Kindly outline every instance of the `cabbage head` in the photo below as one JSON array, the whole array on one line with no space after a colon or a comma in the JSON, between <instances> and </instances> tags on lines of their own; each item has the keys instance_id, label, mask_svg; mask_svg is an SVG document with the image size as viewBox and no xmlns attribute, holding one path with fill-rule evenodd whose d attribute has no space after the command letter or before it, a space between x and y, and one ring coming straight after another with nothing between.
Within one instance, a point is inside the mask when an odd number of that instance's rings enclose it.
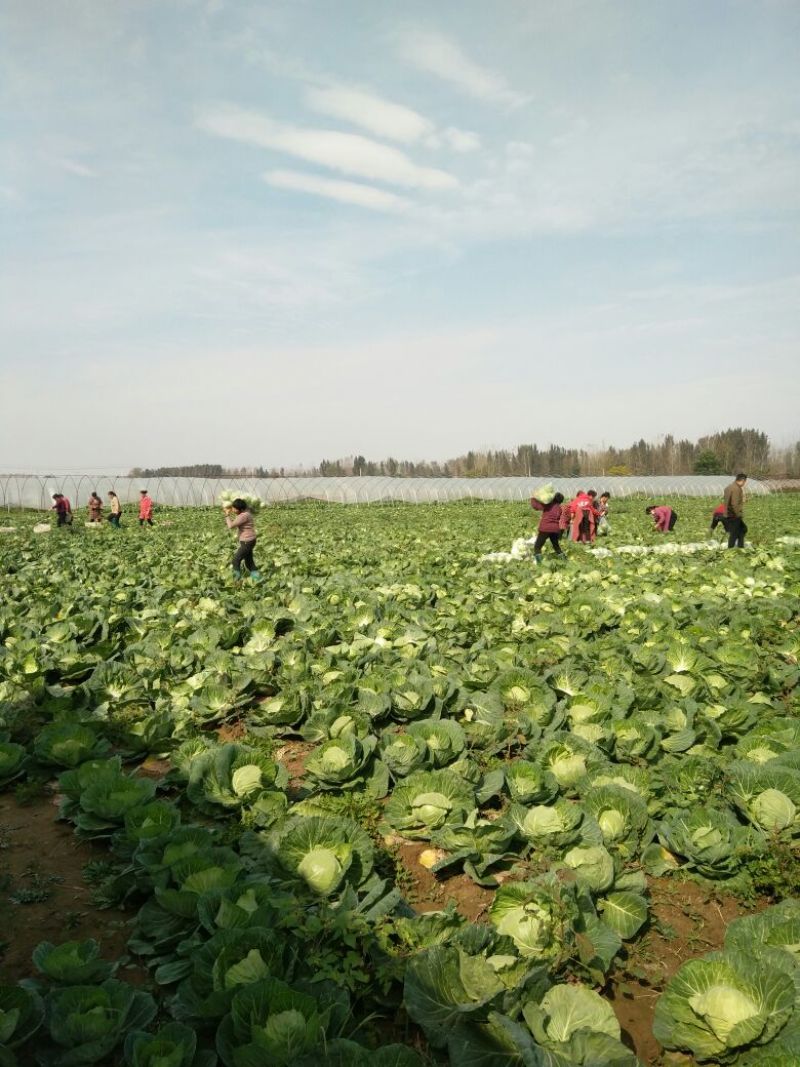
<instances>
[{"instance_id":1,"label":"cabbage head","mask_svg":"<svg viewBox=\"0 0 800 1067\"><path fill-rule=\"evenodd\" d=\"M55 989L49 993L46 1002L46 1011L53 1048L45 1062L57 1065L87 1064L103 1062L107 1059L129 1031L147 1026L156 1013L156 1006L149 994L135 989L130 985L112 978L99 985L78 985Z\"/></svg>"},{"instance_id":2,"label":"cabbage head","mask_svg":"<svg viewBox=\"0 0 800 1067\"><path fill-rule=\"evenodd\" d=\"M408 727L408 734L423 741L426 746L430 765L434 768L441 768L455 761L462 753L466 744L464 731L457 721L445 719L439 720L428 719L411 723Z\"/></svg>"},{"instance_id":3,"label":"cabbage head","mask_svg":"<svg viewBox=\"0 0 800 1067\"><path fill-rule=\"evenodd\" d=\"M98 735L94 729L82 724L62 722L44 726L37 734L34 744L34 755L42 763L64 768L74 768L88 760L100 758L110 747L108 741Z\"/></svg>"},{"instance_id":4,"label":"cabbage head","mask_svg":"<svg viewBox=\"0 0 800 1067\"><path fill-rule=\"evenodd\" d=\"M316 896L330 896L338 891L345 882L357 888L365 882L372 872L374 861L374 848L368 834L353 820L344 817L312 815L289 820L273 837L271 847L280 864L299 879Z\"/></svg>"},{"instance_id":5,"label":"cabbage head","mask_svg":"<svg viewBox=\"0 0 800 1067\"><path fill-rule=\"evenodd\" d=\"M750 823L767 833L776 833L787 831L792 834L800 833L800 771L774 764L759 765L748 761L738 761L730 765L727 774L729 795L736 806Z\"/></svg>"},{"instance_id":6,"label":"cabbage head","mask_svg":"<svg viewBox=\"0 0 800 1067\"><path fill-rule=\"evenodd\" d=\"M4 985L0 986L0 1063L12 1067L25 1061L17 1059L15 1052L31 1038L41 1027L45 1012L44 1005L39 995L33 990L17 985Z\"/></svg>"},{"instance_id":7,"label":"cabbage head","mask_svg":"<svg viewBox=\"0 0 800 1067\"><path fill-rule=\"evenodd\" d=\"M413 736L409 733L398 733L392 730L385 730L381 738L380 747L380 756L393 778L402 778L416 770L422 769L429 761L428 747L424 739L419 736Z\"/></svg>"},{"instance_id":8,"label":"cabbage head","mask_svg":"<svg viewBox=\"0 0 800 1067\"><path fill-rule=\"evenodd\" d=\"M186 795L192 804L209 814L218 814L220 809L237 810L255 803L266 791L282 791L288 782L288 775L284 767L246 745L230 743L215 746L200 752L191 759Z\"/></svg>"},{"instance_id":9,"label":"cabbage head","mask_svg":"<svg viewBox=\"0 0 800 1067\"><path fill-rule=\"evenodd\" d=\"M202 1067L204 1063L211 1067L213 1053L202 1053L203 1059L195 1057L197 1046L197 1036L194 1030L178 1022L171 1022L166 1024L153 1034L142 1031L131 1031L126 1037L124 1046L125 1062L130 1067Z\"/></svg>"},{"instance_id":10,"label":"cabbage head","mask_svg":"<svg viewBox=\"0 0 800 1067\"><path fill-rule=\"evenodd\" d=\"M512 800L522 804L542 804L551 802L558 794L558 783L553 775L534 762L518 759L507 764L505 770L506 787Z\"/></svg>"},{"instance_id":11,"label":"cabbage head","mask_svg":"<svg viewBox=\"0 0 800 1067\"><path fill-rule=\"evenodd\" d=\"M530 1001L523 1007L523 1017L538 1046L553 1053L557 1063L579 1067L606 1064L616 1067L638 1067L637 1058L621 1043L621 1030L611 1005L594 990L579 984L555 985L545 993L540 1002Z\"/></svg>"},{"instance_id":12,"label":"cabbage head","mask_svg":"<svg viewBox=\"0 0 800 1067\"><path fill-rule=\"evenodd\" d=\"M489 918L499 933L511 938L522 956L550 961L569 951L569 946L574 936L573 922L578 915L573 896L552 880L541 879L536 881L503 884L496 893L489 912Z\"/></svg>"},{"instance_id":13,"label":"cabbage head","mask_svg":"<svg viewBox=\"0 0 800 1067\"><path fill-rule=\"evenodd\" d=\"M173 1014L182 1019L196 1022L221 1019L229 1010L234 995L243 987L283 972L283 939L278 932L257 926L246 926L219 930L191 956L191 974L179 985Z\"/></svg>"},{"instance_id":14,"label":"cabbage head","mask_svg":"<svg viewBox=\"0 0 800 1067\"><path fill-rule=\"evenodd\" d=\"M342 735L322 743L308 758L305 765L305 775L312 787L318 790L325 791L351 790L365 786L372 772L372 760L377 744L377 739L371 735L361 739L353 735ZM388 788L388 775L383 765L377 764L374 771L382 769L387 779L385 784ZM375 795L385 795L386 788L382 788Z\"/></svg>"},{"instance_id":15,"label":"cabbage head","mask_svg":"<svg viewBox=\"0 0 800 1067\"><path fill-rule=\"evenodd\" d=\"M726 952L710 954L704 958L687 962L668 983L656 1006L653 1033L665 1048L691 1052L698 1060L728 1058L750 1046L763 1044L774 1038L792 1014L794 1003L794 985L791 976L780 970L769 968L746 956Z\"/></svg>"},{"instance_id":16,"label":"cabbage head","mask_svg":"<svg viewBox=\"0 0 800 1067\"><path fill-rule=\"evenodd\" d=\"M560 798L553 805L536 805L528 809L518 805L512 805L509 811L510 817L518 827L520 833L538 849L551 848L560 850L577 842L580 837L584 813L576 803Z\"/></svg>"},{"instance_id":17,"label":"cabbage head","mask_svg":"<svg viewBox=\"0 0 800 1067\"><path fill-rule=\"evenodd\" d=\"M83 941L69 941L56 946L48 942L42 942L37 945L32 954L33 963L40 972L48 978L61 985L77 985L103 982L111 976L117 965L100 958L100 945L93 938Z\"/></svg>"},{"instance_id":18,"label":"cabbage head","mask_svg":"<svg viewBox=\"0 0 800 1067\"><path fill-rule=\"evenodd\" d=\"M684 857L687 865L705 877L712 879L728 878L740 873L743 861L762 850L764 846L764 838L759 832L743 826L736 820L730 811L711 808L698 808L691 811L672 809L666 811L658 829L658 837L662 844L674 854Z\"/></svg>"},{"instance_id":19,"label":"cabbage head","mask_svg":"<svg viewBox=\"0 0 800 1067\"><path fill-rule=\"evenodd\" d=\"M446 824L458 825L464 822L467 815L475 806L475 797L473 788L466 780L446 769L436 771L418 772L410 775L398 784L389 798L384 809L384 831L395 831L409 838L429 839L434 832Z\"/></svg>"},{"instance_id":20,"label":"cabbage head","mask_svg":"<svg viewBox=\"0 0 800 1067\"><path fill-rule=\"evenodd\" d=\"M637 857L640 851L652 839L653 829L646 803L639 794L628 788L615 785L596 786L587 791L582 798L582 803L588 815L594 818L601 831L604 845L611 851L625 859Z\"/></svg>"},{"instance_id":21,"label":"cabbage head","mask_svg":"<svg viewBox=\"0 0 800 1067\"><path fill-rule=\"evenodd\" d=\"M615 867L613 858L604 846L574 847L564 855L564 864L574 872L579 884L586 887L592 894L601 894L613 885L615 877Z\"/></svg>"},{"instance_id":22,"label":"cabbage head","mask_svg":"<svg viewBox=\"0 0 800 1067\"><path fill-rule=\"evenodd\" d=\"M0 742L0 787L3 787L23 773L25 767L27 755L26 749L22 746L11 742Z\"/></svg>"},{"instance_id":23,"label":"cabbage head","mask_svg":"<svg viewBox=\"0 0 800 1067\"><path fill-rule=\"evenodd\" d=\"M244 988L234 996L229 1014L221 1021L216 1038L217 1051L225 1067L249 1067L256 1064L268 1064L272 1067L290 1067L308 1054L324 1048L329 1013L321 1011L314 997L295 990L276 978L269 978Z\"/></svg>"}]
</instances>

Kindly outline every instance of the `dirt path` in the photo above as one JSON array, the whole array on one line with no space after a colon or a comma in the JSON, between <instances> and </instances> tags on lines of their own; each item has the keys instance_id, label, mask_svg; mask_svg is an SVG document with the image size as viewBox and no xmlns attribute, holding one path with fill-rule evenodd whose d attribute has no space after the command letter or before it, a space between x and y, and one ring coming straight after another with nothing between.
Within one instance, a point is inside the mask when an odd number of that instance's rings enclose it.
<instances>
[{"instance_id":1,"label":"dirt path","mask_svg":"<svg viewBox=\"0 0 800 1067\"><path fill-rule=\"evenodd\" d=\"M29 805L19 806L12 794L0 796L0 973L3 982L14 982L33 973L30 953L41 940L56 942L94 937L99 942L104 958L116 960L125 958L130 914L115 909L99 910L91 902L91 888L83 881L82 870L89 861L107 859L107 849L78 841L70 824L56 821L57 810L51 796L37 798ZM145 977L137 966L125 966L118 976L136 983Z\"/></svg>"}]
</instances>

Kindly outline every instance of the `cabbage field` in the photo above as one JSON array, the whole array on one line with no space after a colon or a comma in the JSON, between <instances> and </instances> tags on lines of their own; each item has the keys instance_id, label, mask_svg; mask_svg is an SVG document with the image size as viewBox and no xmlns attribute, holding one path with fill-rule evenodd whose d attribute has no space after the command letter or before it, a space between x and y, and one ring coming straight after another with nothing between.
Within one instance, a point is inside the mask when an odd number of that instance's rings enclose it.
<instances>
[{"instance_id":1,"label":"cabbage field","mask_svg":"<svg viewBox=\"0 0 800 1067\"><path fill-rule=\"evenodd\" d=\"M525 554L537 520L522 504L270 506L257 515L260 582L234 579L229 566L234 546L217 509L157 509L152 530L125 515L122 528L32 531L41 516L11 513L0 536L0 786L21 804L40 794L93 860L84 867L97 908L125 909L127 958L141 968L136 982L100 938L37 943L25 978L0 985L0 1065L172 1067L422 1067L635 1067L639 1063L791 1066L800 1057L800 827L800 496L761 497L748 503L749 548L723 551L708 530L714 500L679 500L676 533L657 536L640 500L615 501L600 553L575 544L557 561L548 545L538 567ZM662 893L737 907L713 952L698 934L690 957L650 986L654 1059L641 1060L612 994L651 931L664 929L653 902ZM13 947L16 904L5 901L5 936Z\"/></svg>"}]
</instances>

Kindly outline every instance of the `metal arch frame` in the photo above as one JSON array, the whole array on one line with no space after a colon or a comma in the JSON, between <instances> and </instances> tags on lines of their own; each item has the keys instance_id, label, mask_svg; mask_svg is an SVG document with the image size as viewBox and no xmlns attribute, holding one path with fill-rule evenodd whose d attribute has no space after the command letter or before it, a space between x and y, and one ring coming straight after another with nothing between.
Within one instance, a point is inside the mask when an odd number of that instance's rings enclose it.
<instances>
[{"instance_id":1,"label":"metal arch frame","mask_svg":"<svg viewBox=\"0 0 800 1067\"><path fill-rule=\"evenodd\" d=\"M226 486L256 493L269 502L286 503L303 498L346 504L443 502L464 499L523 501L535 490L538 481L550 480L566 495L592 484L600 491L606 489L619 500L639 496L685 498L720 495L730 476L613 476L594 478L541 476L481 479L447 478L415 479L376 475L363 477L298 477L267 479L190 479L163 476L147 481L156 503L168 506L213 506L221 489ZM109 486L119 493L123 503L130 505L138 501L138 488L147 487L140 479L112 475L70 474L51 477L38 473L18 474L0 474L0 506L8 511L15 507L33 507L46 512L50 507L49 492L57 488L68 495L76 507L81 508L88 487ZM767 495L780 490L780 481L750 479L747 491L753 496Z\"/></svg>"}]
</instances>

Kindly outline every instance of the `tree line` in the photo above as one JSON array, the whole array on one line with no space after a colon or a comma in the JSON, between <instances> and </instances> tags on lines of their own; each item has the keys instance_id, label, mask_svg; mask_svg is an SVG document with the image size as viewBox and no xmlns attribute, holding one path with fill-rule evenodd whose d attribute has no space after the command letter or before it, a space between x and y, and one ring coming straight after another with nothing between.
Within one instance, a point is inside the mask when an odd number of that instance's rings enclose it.
<instances>
[{"instance_id":1,"label":"tree line","mask_svg":"<svg viewBox=\"0 0 800 1067\"><path fill-rule=\"evenodd\" d=\"M695 441L666 435L654 442L641 439L622 449L612 446L575 448L553 445L542 448L535 444L523 444L509 450L473 450L445 461L412 461L390 457L378 460L357 454L333 460L323 459L316 468L250 467L226 468L219 464L201 464L153 468L134 468L128 473L135 478L166 476L217 478L247 478L321 476L459 477L549 476L555 477L653 475L732 474L741 469L753 477L800 478L800 441L782 449L772 446L767 435L757 429L735 428L700 437Z\"/></svg>"}]
</instances>

